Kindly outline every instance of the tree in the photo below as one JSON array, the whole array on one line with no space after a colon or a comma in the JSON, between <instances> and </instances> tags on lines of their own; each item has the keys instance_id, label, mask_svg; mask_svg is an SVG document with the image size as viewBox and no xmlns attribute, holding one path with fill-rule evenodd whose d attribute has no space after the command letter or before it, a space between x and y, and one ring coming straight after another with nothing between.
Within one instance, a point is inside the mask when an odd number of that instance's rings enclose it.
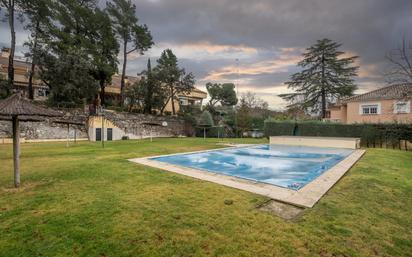
<instances>
[{"instance_id":1,"label":"tree","mask_svg":"<svg viewBox=\"0 0 412 257\"><path fill-rule=\"evenodd\" d=\"M253 129L263 129L264 124L264 120L268 119L272 112L268 108L268 103L263 100L251 92L247 92L241 96L239 103L237 107L237 124L238 128L242 133L248 130Z\"/></svg>"},{"instance_id":2,"label":"tree","mask_svg":"<svg viewBox=\"0 0 412 257\"><path fill-rule=\"evenodd\" d=\"M172 107L172 114L176 116L175 101L179 99L177 99L177 95L182 94L189 94L194 87L195 82L194 77L192 73L186 74L184 69L179 68L177 58L174 54L171 49L167 49L162 52L161 57L157 61L157 65L155 69L156 74L158 74L159 81L166 86L165 91L167 95L167 98L161 110L162 114L168 102L171 101Z\"/></svg>"},{"instance_id":3,"label":"tree","mask_svg":"<svg viewBox=\"0 0 412 257\"><path fill-rule=\"evenodd\" d=\"M252 123L251 108L247 102L245 97L243 96L242 96L238 107L237 110L237 128L236 130L241 132L241 135L247 130L251 128Z\"/></svg>"},{"instance_id":4,"label":"tree","mask_svg":"<svg viewBox=\"0 0 412 257\"><path fill-rule=\"evenodd\" d=\"M133 84L125 87L125 97L129 113L130 111L136 110L140 111L143 109L144 93L144 88L146 83L146 79L142 78L141 80L137 81Z\"/></svg>"},{"instance_id":5,"label":"tree","mask_svg":"<svg viewBox=\"0 0 412 257\"><path fill-rule=\"evenodd\" d=\"M327 101L331 102L338 98L352 95L357 86L355 84L354 77L357 76L358 67L352 65L358 56L346 57L342 57L345 53L338 50L342 45L327 39L322 40L318 40L316 44L308 48L303 55L303 60L297 64L304 69L300 72L296 73L291 76L291 80L285 83L291 89L295 90L296 93L280 95L286 100L300 105L315 112L320 110L322 119L326 117Z\"/></svg>"},{"instance_id":6,"label":"tree","mask_svg":"<svg viewBox=\"0 0 412 257\"><path fill-rule=\"evenodd\" d=\"M92 48L93 62L94 69L92 71L94 78L99 81L100 91L100 95L101 105L104 106L106 102L105 99L105 90L106 84L111 82L112 76L116 73L118 69L117 67L118 61L117 57L119 53L119 45L116 39L114 31L112 29L112 24L110 19L108 15L103 11L97 8L93 17L94 20L90 26L95 26L90 30L94 32L91 36L92 43L93 41L96 47Z\"/></svg>"},{"instance_id":7,"label":"tree","mask_svg":"<svg viewBox=\"0 0 412 257\"><path fill-rule=\"evenodd\" d=\"M10 86L7 80L0 73L0 99L3 99L8 97L10 92L11 91Z\"/></svg>"},{"instance_id":8,"label":"tree","mask_svg":"<svg viewBox=\"0 0 412 257\"><path fill-rule=\"evenodd\" d=\"M34 99L33 78L35 74L35 68L38 63L38 57L42 42L40 39L45 36L40 36L49 25L50 27L50 20L51 10L48 8L51 4L50 0L32 0L28 1L21 1L21 8L25 15L28 19L28 21L24 28L30 32L30 40L24 43L29 48L29 52L25 55L31 59L31 65L29 73L28 87L29 99Z\"/></svg>"},{"instance_id":9,"label":"tree","mask_svg":"<svg viewBox=\"0 0 412 257\"><path fill-rule=\"evenodd\" d=\"M92 60L85 58L79 58L84 52L74 49L57 57L48 55L46 59L42 61L44 65L41 66L42 80L49 86L50 90L49 100L52 105L71 107L79 105L83 103L83 99L89 100L94 98L98 91L98 84L97 82L90 72L93 68Z\"/></svg>"},{"instance_id":10,"label":"tree","mask_svg":"<svg viewBox=\"0 0 412 257\"><path fill-rule=\"evenodd\" d=\"M212 116L209 111L204 111L201 115L198 122L198 126L202 128L203 128L204 136L205 139L206 137L206 129L210 128L214 126L214 122Z\"/></svg>"},{"instance_id":11,"label":"tree","mask_svg":"<svg viewBox=\"0 0 412 257\"><path fill-rule=\"evenodd\" d=\"M161 81L159 79L159 74L152 70L150 58L149 60L148 58L147 69L141 73L142 77L142 82L141 84L143 92L144 97L143 102L144 105L143 112L147 114L151 114L154 109L161 109L163 106L167 96L164 91L162 85Z\"/></svg>"},{"instance_id":12,"label":"tree","mask_svg":"<svg viewBox=\"0 0 412 257\"><path fill-rule=\"evenodd\" d=\"M113 0L113 3L109 2L107 4L107 11L112 19L116 33L122 42L123 46L123 62L121 82L121 90L122 102L123 104L127 60L128 55L132 53L138 51L141 55L150 48L153 44L151 33L146 25L138 25L138 18L135 14L136 10L136 6L132 4L131 0ZM131 45L129 48L129 43Z\"/></svg>"},{"instance_id":13,"label":"tree","mask_svg":"<svg viewBox=\"0 0 412 257\"><path fill-rule=\"evenodd\" d=\"M236 105L238 101L235 90L235 85L232 83L226 83L222 84L214 83L214 84L209 82L206 85L207 90L210 97L209 104L209 106L213 108L216 104L220 102L222 106L231 106Z\"/></svg>"},{"instance_id":14,"label":"tree","mask_svg":"<svg viewBox=\"0 0 412 257\"><path fill-rule=\"evenodd\" d=\"M41 34L44 45L39 51L39 74L44 83L50 87L51 94L50 99L53 104L60 104L55 101L62 101L70 103L80 103L84 100L93 100L98 93L99 86L103 105L105 98L105 85L110 82L112 75L117 71L117 56L119 51L119 47L112 26L111 20L106 12L100 9L97 4L97 0L73 0L71 1L51 1L51 6L53 22L49 23Z\"/></svg>"},{"instance_id":15,"label":"tree","mask_svg":"<svg viewBox=\"0 0 412 257\"><path fill-rule=\"evenodd\" d=\"M8 63L8 85L5 90L7 95L10 94L10 88L13 88L14 82L14 59L16 42L15 27L14 21L15 19L15 11L20 1L16 0L0 0L0 7L4 7L7 10L6 15L8 20L10 31L11 38L10 47L10 51Z\"/></svg>"},{"instance_id":16,"label":"tree","mask_svg":"<svg viewBox=\"0 0 412 257\"><path fill-rule=\"evenodd\" d=\"M387 80L389 84L400 83L412 83L412 42L408 42L404 39L401 44L401 46L391 51L387 54L387 59L391 66L389 71L385 75Z\"/></svg>"}]
</instances>

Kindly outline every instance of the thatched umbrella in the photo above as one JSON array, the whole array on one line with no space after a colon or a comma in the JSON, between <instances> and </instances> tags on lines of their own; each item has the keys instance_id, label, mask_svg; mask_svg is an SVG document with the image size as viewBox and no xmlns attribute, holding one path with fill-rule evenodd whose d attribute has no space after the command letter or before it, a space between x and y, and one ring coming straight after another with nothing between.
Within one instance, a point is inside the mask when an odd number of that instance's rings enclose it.
<instances>
[{"instance_id":1,"label":"thatched umbrella","mask_svg":"<svg viewBox=\"0 0 412 257\"><path fill-rule=\"evenodd\" d=\"M0 115L3 120L11 120L13 129L13 146L14 168L14 183L17 188L20 184L20 174L19 161L20 151L19 146L20 136L19 121L33 121L35 122L42 121L41 117L47 117L60 116L60 113L52 110L35 105L30 101L26 99L19 93L17 93L4 100L0 101Z\"/></svg>"},{"instance_id":2,"label":"thatched umbrella","mask_svg":"<svg viewBox=\"0 0 412 257\"><path fill-rule=\"evenodd\" d=\"M69 147L69 139L70 125L79 126L84 125L84 122L73 120L56 120L52 122L55 123L60 124L67 125L67 138L66 147ZM76 144L76 128L75 126L74 141Z\"/></svg>"}]
</instances>

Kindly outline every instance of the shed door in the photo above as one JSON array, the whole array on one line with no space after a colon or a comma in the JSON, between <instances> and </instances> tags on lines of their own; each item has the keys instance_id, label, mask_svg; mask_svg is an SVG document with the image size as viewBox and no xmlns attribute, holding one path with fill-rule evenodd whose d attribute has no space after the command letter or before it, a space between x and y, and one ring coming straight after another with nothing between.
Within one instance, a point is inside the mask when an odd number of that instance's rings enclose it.
<instances>
[{"instance_id":1,"label":"shed door","mask_svg":"<svg viewBox=\"0 0 412 257\"><path fill-rule=\"evenodd\" d=\"M101 141L102 132L101 134L101 128L96 128L96 141Z\"/></svg>"},{"instance_id":2,"label":"shed door","mask_svg":"<svg viewBox=\"0 0 412 257\"><path fill-rule=\"evenodd\" d=\"M112 141L112 140L113 134L112 136L113 132L113 129L111 128L107 128L107 141Z\"/></svg>"}]
</instances>

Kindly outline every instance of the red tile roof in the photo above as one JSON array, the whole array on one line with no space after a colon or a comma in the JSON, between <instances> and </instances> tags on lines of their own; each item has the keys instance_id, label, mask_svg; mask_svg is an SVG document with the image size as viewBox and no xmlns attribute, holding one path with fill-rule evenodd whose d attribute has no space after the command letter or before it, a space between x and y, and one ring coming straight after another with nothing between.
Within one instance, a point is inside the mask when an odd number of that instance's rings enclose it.
<instances>
[{"instance_id":1,"label":"red tile roof","mask_svg":"<svg viewBox=\"0 0 412 257\"><path fill-rule=\"evenodd\" d=\"M396 84L398 85L393 85L385 87L362 94L358 95L357 95L343 99L342 99L341 103L354 102L362 101L379 100L404 99L407 99L412 98L412 84Z\"/></svg>"}]
</instances>

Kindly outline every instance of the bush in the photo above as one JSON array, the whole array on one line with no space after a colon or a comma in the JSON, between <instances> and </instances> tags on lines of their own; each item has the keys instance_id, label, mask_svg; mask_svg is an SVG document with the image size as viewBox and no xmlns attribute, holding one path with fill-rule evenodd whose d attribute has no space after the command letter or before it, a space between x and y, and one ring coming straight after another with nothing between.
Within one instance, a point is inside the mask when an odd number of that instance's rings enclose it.
<instances>
[{"instance_id":1,"label":"bush","mask_svg":"<svg viewBox=\"0 0 412 257\"><path fill-rule=\"evenodd\" d=\"M342 124L314 121L303 122L283 121L284 122L268 120L265 123L265 134L267 137L272 136L283 136L281 135L290 136L309 136L332 137L357 137L361 138L361 145L369 147L378 145L382 147L383 144L392 146L393 147L399 146L399 140L405 140L412 141L412 124Z\"/></svg>"},{"instance_id":2,"label":"bush","mask_svg":"<svg viewBox=\"0 0 412 257\"><path fill-rule=\"evenodd\" d=\"M291 136L295 135L296 131L296 128L297 124L293 121L281 121L283 122L277 121L265 121L264 124L264 132L266 136L279 136L283 135L287 136Z\"/></svg>"}]
</instances>

